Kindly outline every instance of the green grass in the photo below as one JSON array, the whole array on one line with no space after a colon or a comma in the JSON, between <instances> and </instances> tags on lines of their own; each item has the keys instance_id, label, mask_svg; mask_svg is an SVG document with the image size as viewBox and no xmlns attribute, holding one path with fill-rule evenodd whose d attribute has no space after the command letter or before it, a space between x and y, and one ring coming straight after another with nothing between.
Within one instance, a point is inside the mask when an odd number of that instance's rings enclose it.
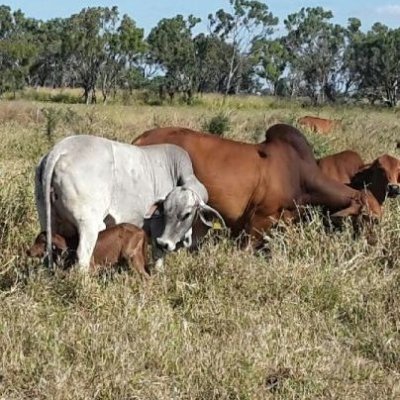
<instances>
[{"instance_id":1,"label":"green grass","mask_svg":"<svg viewBox=\"0 0 400 400\"><path fill-rule=\"evenodd\" d=\"M270 255L258 256L239 251L229 238L209 239L198 254L181 251L168 257L165 271L156 273L148 283L143 283L135 273L110 273L105 276L84 278L76 273L49 273L37 262L27 259L24 252L39 230L33 198L33 167L59 138L74 133L90 133L128 142L145 130L155 126L180 125L198 129L222 110L230 116L230 130L224 136L253 142L261 139L267 127L276 122L293 122L302 115L310 114L343 119L344 129L322 138L307 132L318 156L349 148L358 149L367 161L385 152L399 156L395 149L400 129L398 114L389 111L355 108L304 109L295 104L259 98L229 98L224 107L217 96L206 96L194 106L179 105L158 107L144 106L57 104L21 100L0 103L0 364L0 399L357 399L398 399L400 395L400 261L400 202L387 201L383 222L369 233L354 239L349 226L339 232L327 233L317 212L309 224L284 227L270 234ZM48 139L46 116L42 109L56 107L59 117ZM372 234L375 245L369 245L367 239Z\"/></svg>"}]
</instances>

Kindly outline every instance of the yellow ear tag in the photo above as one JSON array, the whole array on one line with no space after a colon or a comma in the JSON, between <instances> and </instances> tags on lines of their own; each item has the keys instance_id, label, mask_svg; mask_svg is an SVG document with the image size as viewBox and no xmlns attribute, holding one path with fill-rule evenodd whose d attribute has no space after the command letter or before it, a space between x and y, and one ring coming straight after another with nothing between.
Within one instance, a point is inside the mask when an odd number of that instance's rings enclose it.
<instances>
[{"instance_id":1,"label":"yellow ear tag","mask_svg":"<svg viewBox=\"0 0 400 400\"><path fill-rule=\"evenodd\" d=\"M212 226L213 224L213 229L218 230L222 229L222 226L219 220L214 220Z\"/></svg>"}]
</instances>

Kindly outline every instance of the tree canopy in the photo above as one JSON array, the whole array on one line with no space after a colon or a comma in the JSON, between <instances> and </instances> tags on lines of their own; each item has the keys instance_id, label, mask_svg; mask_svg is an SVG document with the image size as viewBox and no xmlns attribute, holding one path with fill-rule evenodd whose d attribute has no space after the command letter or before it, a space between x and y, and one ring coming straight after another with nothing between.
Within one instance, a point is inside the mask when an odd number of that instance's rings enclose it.
<instances>
[{"instance_id":1,"label":"tree canopy","mask_svg":"<svg viewBox=\"0 0 400 400\"><path fill-rule=\"evenodd\" d=\"M171 100L179 93L190 103L197 93L218 92L225 95L263 91L280 96L307 96L315 103L334 102L340 99L361 98L391 106L397 105L400 68L400 28L392 29L378 22L367 31L363 31L361 20L351 17L346 26L333 23L333 12L320 7L302 8L286 17L283 22L284 30L277 31L278 19L264 2L253 0L227 0L227 7L210 14L205 22L192 15L187 17L180 15L160 20L146 38L143 30L130 15L120 15L117 7L88 7L69 17L42 21L27 17L23 12L4 5L0 6L0 96L6 92L15 93L27 86L78 87L82 89L82 101L88 103L96 102L99 91L104 102L119 90L130 91L139 88L158 91L162 99L168 94Z\"/></svg>"}]
</instances>

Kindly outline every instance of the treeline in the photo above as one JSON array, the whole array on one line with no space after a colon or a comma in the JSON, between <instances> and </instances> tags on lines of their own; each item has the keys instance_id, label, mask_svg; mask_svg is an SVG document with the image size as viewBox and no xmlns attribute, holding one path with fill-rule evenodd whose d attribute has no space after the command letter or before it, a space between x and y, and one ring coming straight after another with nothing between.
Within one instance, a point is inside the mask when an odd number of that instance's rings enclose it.
<instances>
[{"instance_id":1,"label":"treeline","mask_svg":"<svg viewBox=\"0 0 400 400\"><path fill-rule=\"evenodd\" d=\"M283 22L285 33L277 38L278 20L264 3L254 0L229 0L226 10L221 9L208 17L207 32L196 35L192 32L201 19L191 16L162 19L147 36L129 15L120 15L117 8L87 8L67 18L60 18L44 21L29 18L20 11L13 11L7 6L0 6L0 95L20 90L27 86L78 87L83 89L83 102L90 103L107 99L121 89L129 93L136 89L145 89L156 92L161 100L181 95L189 103L197 93L216 92L225 94L248 93L270 93L278 96L309 97L313 103L335 102L343 99L360 98L393 106L397 105L400 68L400 29L391 29L380 23L375 23L368 32L361 31L361 20L350 18L346 27L332 23L333 13L320 7L305 8L288 16Z\"/></svg>"}]
</instances>

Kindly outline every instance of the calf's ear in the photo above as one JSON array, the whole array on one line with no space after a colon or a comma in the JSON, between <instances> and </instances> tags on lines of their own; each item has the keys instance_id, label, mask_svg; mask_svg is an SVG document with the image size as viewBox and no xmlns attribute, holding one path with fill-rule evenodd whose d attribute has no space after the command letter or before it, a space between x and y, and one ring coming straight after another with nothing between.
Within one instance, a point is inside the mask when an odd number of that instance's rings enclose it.
<instances>
[{"instance_id":1,"label":"calf's ear","mask_svg":"<svg viewBox=\"0 0 400 400\"><path fill-rule=\"evenodd\" d=\"M198 213L199 216L201 221L208 227L218 229L215 227L219 226L223 228L227 228L225 222L223 218L219 212L213 208L202 202L199 206ZM219 221L216 223L213 221L215 220Z\"/></svg>"},{"instance_id":2,"label":"calf's ear","mask_svg":"<svg viewBox=\"0 0 400 400\"><path fill-rule=\"evenodd\" d=\"M358 190L363 189L368 183L369 185L372 180L372 176L374 168L373 169L373 164L364 164L356 173L351 179L352 187L354 187Z\"/></svg>"}]
</instances>

